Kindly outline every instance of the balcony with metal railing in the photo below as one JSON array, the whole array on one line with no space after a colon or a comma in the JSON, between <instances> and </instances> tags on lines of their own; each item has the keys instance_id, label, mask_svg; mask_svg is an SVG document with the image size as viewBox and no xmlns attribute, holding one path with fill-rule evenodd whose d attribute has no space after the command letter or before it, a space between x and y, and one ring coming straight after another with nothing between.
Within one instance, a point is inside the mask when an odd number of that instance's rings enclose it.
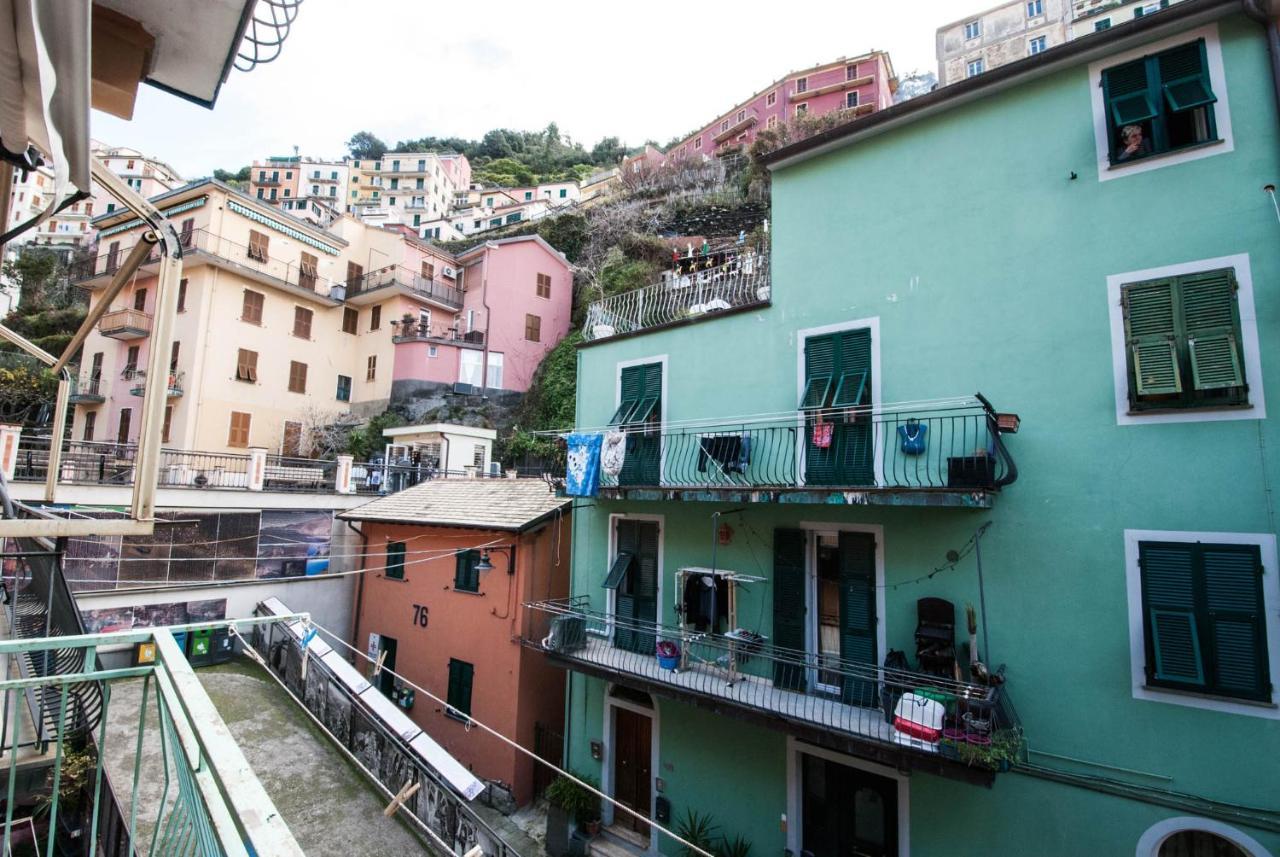
<instances>
[{"instance_id":1,"label":"balcony with metal railing","mask_svg":"<svg viewBox=\"0 0 1280 857\"><path fill-rule=\"evenodd\" d=\"M663 282L604 298L589 304L584 327L585 339L590 342L719 317L727 312L769 306L771 296L770 259L769 253L735 248L677 260L675 268Z\"/></svg>"},{"instance_id":2,"label":"balcony with metal railing","mask_svg":"<svg viewBox=\"0 0 1280 857\"><path fill-rule=\"evenodd\" d=\"M403 319L391 321L393 342L397 344L409 342L424 342L475 348L482 348L484 343L484 331L478 330L466 331L462 329L462 324L459 320L443 323L433 323L416 320L410 316Z\"/></svg>"},{"instance_id":3,"label":"balcony with metal railing","mask_svg":"<svg viewBox=\"0 0 1280 857\"><path fill-rule=\"evenodd\" d=\"M743 110L741 118L736 118L726 127L713 136L713 142L720 143L726 141L749 129L759 121L758 112L754 107Z\"/></svg>"},{"instance_id":4,"label":"balcony with metal railing","mask_svg":"<svg viewBox=\"0 0 1280 857\"><path fill-rule=\"evenodd\" d=\"M1015 414L1000 414L979 394L973 397L879 406L816 409L736 419L710 419L668 424L636 421L649 419L644 400L617 417L619 424L607 430L623 434L621 468L601 475L601 495L621 499L717 500L731 502L796 502L976 508L991 507L994 495L1017 479L1018 470L1003 437L1018 430L1019 420Z\"/></svg>"},{"instance_id":5,"label":"balcony with metal railing","mask_svg":"<svg viewBox=\"0 0 1280 857\"><path fill-rule=\"evenodd\" d=\"M558 666L706 708L904 770L917 770L989 786L998 772L1026 758L1021 725L1007 695L1003 667L984 681L886 667L777 646L756 632L740 628L719 634L594 611L585 597L528 603L529 629L522 641ZM912 701L929 700L937 704L899 705L909 693Z\"/></svg>"},{"instance_id":6,"label":"balcony with metal railing","mask_svg":"<svg viewBox=\"0 0 1280 857\"><path fill-rule=\"evenodd\" d=\"M122 377L129 386L130 394L137 397L145 396L147 376L147 371L139 369L127 369L122 373ZM177 398L183 396L183 386L184 372L171 369L167 377L167 389L166 394L168 398Z\"/></svg>"},{"instance_id":7,"label":"balcony with metal railing","mask_svg":"<svg viewBox=\"0 0 1280 857\"><path fill-rule=\"evenodd\" d=\"M73 373L71 388L68 400L70 404L96 405L105 402L108 385L102 373L89 370L82 370Z\"/></svg>"},{"instance_id":8,"label":"balcony with metal railing","mask_svg":"<svg viewBox=\"0 0 1280 857\"><path fill-rule=\"evenodd\" d=\"M464 291L437 279L424 277L417 272L399 265L385 267L370 272L361 277L348 282L347 301L356 305L384 300L395 293L418 298L447 310L456 311L462 309Z\"/></svg>"},{"instance_id":9,"label":"balcony with metal railing","mask_svg":"<svg viewBox=\"0 0 1280 857\"><path fill-rule=\"evenodd\" d=\"M264 284L332 302L335 306L340 301L330 296L333 288L344 283L319 276L315 268L303 264L300 252L291 249L289 258L273 255L270 247L243 245L226 239L207 229L200 228L180 232L179 239L184 251L184 266L188 269L200 264L211 264L233 271ZM134 246L130 244L72 265L70 274L72 282L87 288L98 288L106 285ZM156 274L161 254L154 248L139 268L139 273Z\"/></svg>"},{"instance_id":10,"label":"balcony with metal railing","mask_svg":"<svg viewBox=\"0 0 1280 857\"><path fill-rule=\"evenodd\" d=\"M98 330L103 336L124 341L129 341L149 337L152 327L152 315L140 310L128 308L114 310L103 315L98 323Z\"/></svg>"}]
</instances>

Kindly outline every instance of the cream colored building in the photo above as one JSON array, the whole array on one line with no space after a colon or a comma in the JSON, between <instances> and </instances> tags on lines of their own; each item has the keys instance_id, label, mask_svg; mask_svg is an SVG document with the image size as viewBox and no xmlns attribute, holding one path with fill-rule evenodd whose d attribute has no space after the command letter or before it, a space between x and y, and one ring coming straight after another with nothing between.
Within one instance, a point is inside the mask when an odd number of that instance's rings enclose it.
<instances>
[{"instance_id":1,"label":"cream colored building","mask_svg":"<svg viewBox=\"0 0 1280 857\"><path fill-rule=\"evenodd\" d=\"M1177 3L1182 0L1074 0L1072 7L1072 19L1070 25L1070 38L1074 39L1152 14Z\"/></svg>"},{"instance_id":2,"label":"cream colored building","mask_svg":"<svg viewBox=\"0 0 1280 857\"><path fill-rule=\"evenodd\" d=\"M109 170L119 176L136 192L148 198L182 187L184 180L173 167L158 159L144 154L133 148L112 146L95 140L92 144L92 155L104 163ZM117 205L115 200L94 181L93 186L93 201L91 215L96 216L114 211Z\"/></svg>"},{"instance_id":3,"label":"cream colored building","mask_svg":"<svg viewBox=\"0 0 1280 857\"><path fill-rule=\"evenodd\" d=\"M1049 49L1066 41L1071 11L1070 0L1013 0L952 22L936 29L936 46L939 85L944 86Z\"/></svg>"},{"instance_id":4,"label":"cream colored building","mask_svg":"<svg viewBox=\"0 0 1280 857\"><path fill-rule=\"evenodd\" d=\"M214 180L201 180L152 200L179 229L185 255L169 377L164 442L168 447L211 452L242 452L253 446L285 454L306 454L308 429L347 413L364 416L384 411L390 397L394 358L390 321L434 307L458 310L462 291L442 285L432 291L412 288L412 278L391 278L386 272L438 264L441 271L449 258L400 233L374 228L345 215L326 231ZM85 343L75 397L74 439L128 443L138 435L151 323L155 305L156 265L144 265ZM98 217L98 255L74 276L94 302L141 235L141 224L126 214Z\"/></svg>"}]
</instances>

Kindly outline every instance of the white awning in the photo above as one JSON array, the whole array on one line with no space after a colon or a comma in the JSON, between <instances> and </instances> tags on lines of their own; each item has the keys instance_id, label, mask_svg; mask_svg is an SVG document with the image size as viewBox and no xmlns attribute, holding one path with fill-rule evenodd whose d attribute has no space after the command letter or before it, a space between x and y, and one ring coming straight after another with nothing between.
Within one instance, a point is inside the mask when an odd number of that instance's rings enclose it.
<instances>
[{"instance_id":1,"label":"white awning","mask_svg":"<svg viewBox=\"0 0 1280 857\"><path fill-rule=\"evenodd\" d=\"M55 183L50 203L43 216L47 217L74 194L90 191L90 160L89 119L90 101L90 0L0 0L0 143L10 155L20 156L33 146L54 169Z\"/></svg>"}]
</instances>

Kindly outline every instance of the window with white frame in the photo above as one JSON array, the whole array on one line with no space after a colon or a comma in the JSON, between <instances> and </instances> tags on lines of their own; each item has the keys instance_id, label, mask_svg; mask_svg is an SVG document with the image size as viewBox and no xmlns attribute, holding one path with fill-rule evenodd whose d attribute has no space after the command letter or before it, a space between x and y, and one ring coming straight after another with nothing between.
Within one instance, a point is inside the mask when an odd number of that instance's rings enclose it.
<instances>
[{"instance_id":1,"label":"window with white frame","mask_svg":"<svg viewBox=\"0 0 1280 857\"><path fill-rule=\"evenodd\" d=\"M851 91L846 94L846 108L856 108L859 103L859 95L857 91Z\"/></svg>"},{"instance_id":2,"label":"window with white frame","mask_svg":"<svg viewBox=\"0 0 1280 857\"><path fill-rule=\"evenodd\" d=\"M966 67L966 77L973 77L982 74L984 70L984 62L982 58L978 58L967 62Z\"/></svg>"},{"instance_id":3,"label":"window with white frame","mask_svg":"<svg viewBox=\"0 0 1280 857\"><path fill-rule=\"evenodd\" d=\"M1034 56L1047 50L1047 36L1038 36L1029 40L1028 45L1028 54Z\"/></svg>"},{"instance_id":4,"label":"window with white frame","mask_svg":"<svg viewBox=\"0 0 1280 857\"><path fill-rule=\"evenodd\" d=\"M1277 594L1264 583L1276 575L1276 540L1274 534L1130 530L1124 532L1132 675L1135 698L1280 720L1280 711L1275 710L1273 680L1280 671L1280 620L1277 616Z\"/></svg>"},{"instance_id":5,"label":"window with white frame","mask_svg":"<svg viewBox=\"0 0 1280 857\"><path fill-rule=\"evenodd\" d=\"M1027 17L1030 18L1038 17L1044 14L1043 4L1043 0L1029 0L1026 4L1026 9Z\"/></svg>"},{"instance_id":6,"label":"window with white frame","mask_svg":"<svg viewBox=\"0 0 1280 857\"><path fill-rule=\"evenodd\" d=\"M964 24L964 39L969 40L980 38L982 31L981 20L974 20Z\"/></svg>"}]
</instances>

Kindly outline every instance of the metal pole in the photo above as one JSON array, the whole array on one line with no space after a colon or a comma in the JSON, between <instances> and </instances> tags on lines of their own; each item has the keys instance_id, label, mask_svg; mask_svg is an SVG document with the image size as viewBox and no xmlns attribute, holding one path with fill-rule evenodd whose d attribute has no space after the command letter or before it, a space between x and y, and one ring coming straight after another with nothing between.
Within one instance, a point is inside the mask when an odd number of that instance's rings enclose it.
<instances>
[{"instance_id":1,"label":"metal pole","mask_svg":"<svg viewBox=\"0 0 1280 857\"><path fill-rule=\"evenodd\" d=\"M989 636L989 628L985 604L985 592L980 545L982 535L992 522L988 521L978 528L974 536L974 543L979 589L980 608L982 619L983 641L987 650L985 661L990 668L993 664L991 654Z\"/></svg>"}]
</instances>

